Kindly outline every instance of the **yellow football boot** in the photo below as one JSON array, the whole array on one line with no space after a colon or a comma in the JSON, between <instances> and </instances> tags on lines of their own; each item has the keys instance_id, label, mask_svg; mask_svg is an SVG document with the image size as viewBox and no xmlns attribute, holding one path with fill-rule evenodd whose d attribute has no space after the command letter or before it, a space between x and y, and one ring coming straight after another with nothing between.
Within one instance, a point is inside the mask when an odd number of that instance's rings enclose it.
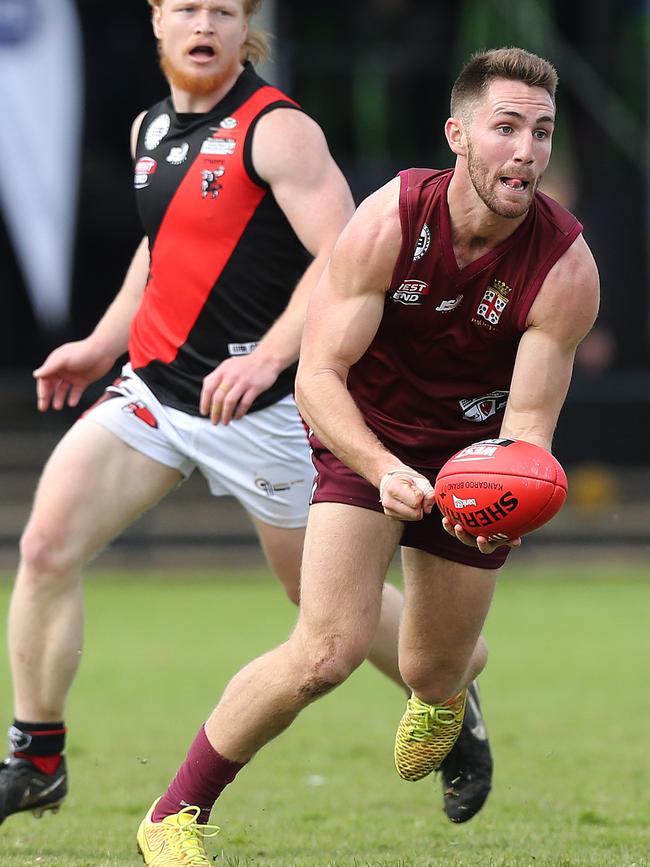
<instances>
[{"instance_id":1,"label":"yellow football boot","mask_svg":"<svg viewBox=\"0 0 650 867\"><path fill-rule=\"evenodd\" d=\"M438 768L452 749L461 731L465 711L466 693L464 688L449 705L430 705L413 696L407 701L407 709L399 724L396 736L394 754L395 765L399 776L408 781L416 781L422 779Z\"/></svg>"},{"instance_id":2,"label":"yellow football boot","mask_svg":"<svg viewBox=\"0 0 650 867\"><path fill-rule=\"evenodd\" d=\"M154 803L140 825L137 834L138 848L145 864L157 867L211 867L203 842L204 838L214 836L219 832L219 827L200 824L196 821L200 813L199 807L193 806L185 807L177 813L166 817L159 823L154 823L151 818L159 798Z\"/></svg>"}]
</instances>

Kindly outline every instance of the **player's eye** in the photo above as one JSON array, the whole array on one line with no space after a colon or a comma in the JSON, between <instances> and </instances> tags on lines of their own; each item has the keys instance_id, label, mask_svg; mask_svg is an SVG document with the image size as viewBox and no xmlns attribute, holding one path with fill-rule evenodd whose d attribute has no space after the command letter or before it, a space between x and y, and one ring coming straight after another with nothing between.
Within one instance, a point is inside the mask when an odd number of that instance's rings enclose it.
<instances>
[{"instance_id":1,"label":"player's eye","mask_svg":"<svg viewBox=\"0 0 650 867\"><path fill-rule=\"evenodd\" d=\"M508 135L513 132L513 128L511 126L507 125L502 125L497 128L497 131L504 135Z\"/></svg>"},{"instance_id":2,"label":"player's eye","mask_svg":"<svg viewBox=\"0 0 650 867\"><path fill-rule=\"evenodd\" d=\"M549 138L549 134L546 130L540 129L539 129L534 132L535 139L536 138L539 140L544 140L548 138Z\"/></svg>"}]
</instances>

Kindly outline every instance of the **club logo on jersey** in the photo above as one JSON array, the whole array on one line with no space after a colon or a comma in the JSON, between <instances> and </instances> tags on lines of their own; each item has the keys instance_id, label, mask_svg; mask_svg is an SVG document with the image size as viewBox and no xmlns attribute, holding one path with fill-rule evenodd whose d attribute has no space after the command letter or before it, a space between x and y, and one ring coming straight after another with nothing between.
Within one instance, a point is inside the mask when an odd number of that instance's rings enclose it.
<instances>
[{"instance_id":1,"label":"club logo on jersey","mask_svg":"<svg viewBox=\"0 0 650 867\"><path fill-rule=\"evenodd\" d=\"M417 241L413 257L413 261L417 261L424 257L430 246L431 238L431 234L428 225L424 223Z\"/></svg>"},{"instance_id":2,"label":"club logo on jersey","mask_svg":"<svg viewBox=\"0 0 650 867\"><path fill-rule=\"evenodd\" d=\"M407 305L418 305L422 304L424 297L428 295L430 290L428 284L420 280L407 280L401 284L399 288L390 296L393 301Z\"/></svg>"},{"instance_id":3,"label":"club logo on jersey","mask_svg":"<svg viewBox=\"0 0 650 867\"><path fill-rule=\"evenodd\" d=\"M146 150L152 150L158 147L158 146L168 133L171 125L171 119L168 114L164 113L154 119L149 125L145 134L144 143Z\"/></svg>"},{"instance_id":4,"label":"club logo on jersey","mask_svg":"<svg viewBox=\"0 0 650 867\"><path fill-rule=\"evenodd\" d=\"M478 423L484 422L501 410L506 405L509 392L501 390L496 390L480 397L459 400L460 406L463 411L463 420Z\"/></svg>"},{"instance_id":5,"label":"club logo on jersey","mask_svg":"<svg viewBox=\"0 0 650 867\"><path fill-rule=\"evenodd\" d=\"M476 311L477 315L494 327L498 324L501 316L509 302L508 294L511 292L511 288L501 280L494 279L490 285L485 291L484 295Z\"/></svg>"},{"instance_id":6,"label":"club logo on jersey","mask_svg":"<svg viewBox=\"0 0 650 867\"><path fill-rule=\"evenodd\" d=\"M179 165L186 161L189 150L189 143L185 142L181 146L177 146L172 147L169 154L166 159L167 162L172 165Z\"/></svg>"},{"instance_id":7,"label":"club logo on jersey","mask_svg":"<svg viewBox=\"0 0 650 867\"><path fill-rule=\"evenodd\" d=\"M220 138L217 137L205 139L200 150L202 154L217 156L231 155L234 153L236 145L236 139L230 138Z\"/></svg>"},{"instance_id":8,"label":"club logo on jersey","mask_svg":"<svg viewBox=\"0 0 650 867\"><path fill-rule=\"evenodd\" d=\"M151 175L155 173L158 165L156 161L149 157L142 157L136 162L134 173L134 185L135 189L141 189L147 186Z\"/></svg>"},{"instance_id":9,"label":"club logo on jersey","mask_svg":"<svg viewBox=\"0 0 650 867\"><path fill-rule=\"evenodd\" d=\"M123 407L123 411L133 414L137 418L153 428L158 428L158 423L155 416L142 400L137 400Z\"/></svg>"},{"instance_id":10,"label":"club logo on jersey","mask_svg":"<svg viewBox=\"0 0 650 867\"><path fill-rule=\"evenodd\" d=\"M434 309L438 312L450 312L457 308L460 304L463 299L463 294L459 294L455 299L449 299L440 301L442 302Z\"/></svg>"},{"instance_id":11,"label":"club logo on jersey","mask_svg":"<svg viewBox=\"0 0 650 867\"><path fill-rule=\"evenodd\" d=\"M218 180L224 175L225 171L224 166L220 166L213 171L205 169L201 171L201 190L202 198L205 199L209 197L213 199L217 198L222 187Z\"/></svg>"},{"instance_id":12,"label":"club logo on jersey","mask_svg":"<svg viewBox=\"0 0 650 867\"><path fill-rule=\"evenodd\" d=\"M219 127L223 129L230 130L236 128L238 125L238 121L233 117L226 117L220 122Z\"/></svg>"}]
</instances>

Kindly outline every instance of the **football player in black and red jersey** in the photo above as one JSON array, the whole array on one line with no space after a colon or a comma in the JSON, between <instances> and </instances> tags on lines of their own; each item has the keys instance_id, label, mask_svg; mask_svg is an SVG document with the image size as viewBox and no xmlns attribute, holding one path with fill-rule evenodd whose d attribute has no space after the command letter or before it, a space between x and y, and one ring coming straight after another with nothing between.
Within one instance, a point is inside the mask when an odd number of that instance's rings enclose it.
<instances>
[{"instance_id":1,"label":"football player in black and red jersey","mask_svg":"<svg viewBox=\"0 0 650 867\"><path fill-rule=\"evenodd\" d=\"M83 638L82 573L84 566L114 537L198 468L215 496L234 495L249 513L269 563L293 602L298 602L300 564L313 472L307 440L292 394L307 295L321 274L336 239L354 211L349 187L330 155L322 130L296 103L257 76L252 63L265 56L264 36L248 27L262 0L150 0L163 70L170 84L170 96L137 118L133 127L134 183L144 234L120 291L89 338L58 347L35 372L39 410L77 405L86 386L105 375L127 349L129 359L119 378L62 439L45 467L21 544L21 559L10 611L9 636L16 716L10 731L10 756L0 768L0 821L13 812L58 808L66 793L64 704L80 660ZM467 743L449 766L447 808L467 819L480 808L491 786L491 763L488 743L467 731ZM399 684L403 684L397 665L397 629L403 598L388 585L371 660Z\"/></svg>"}]
</instances>

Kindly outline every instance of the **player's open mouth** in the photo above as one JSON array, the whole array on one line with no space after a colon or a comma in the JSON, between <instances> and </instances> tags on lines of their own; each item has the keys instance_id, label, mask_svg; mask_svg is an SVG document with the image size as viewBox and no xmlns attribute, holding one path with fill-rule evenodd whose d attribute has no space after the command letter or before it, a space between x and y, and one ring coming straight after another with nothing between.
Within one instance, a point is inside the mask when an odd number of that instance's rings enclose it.
<instances>
[{"instance_id":1,"label":"player's open mouth","mask_svg":"<svg viewBox=\"0 0 650 867\"><path fill-rule=\"evenodd\" d=\"M190 56L198 60L208 60L215 57L216 52L210 45L197 45L189 51Z\"/></svg>"},{"instance_id":2,"label":"player's open mouth","mask_svg":"<svg viewBox=\"0 0 650 867\"><path fill-rule=\"evenodd\" d=\"M501 184L507 188L514 191L525 191L529 185L529 181L518 178L503 176L500 179Z\"/></svg>"}]
</instances>

